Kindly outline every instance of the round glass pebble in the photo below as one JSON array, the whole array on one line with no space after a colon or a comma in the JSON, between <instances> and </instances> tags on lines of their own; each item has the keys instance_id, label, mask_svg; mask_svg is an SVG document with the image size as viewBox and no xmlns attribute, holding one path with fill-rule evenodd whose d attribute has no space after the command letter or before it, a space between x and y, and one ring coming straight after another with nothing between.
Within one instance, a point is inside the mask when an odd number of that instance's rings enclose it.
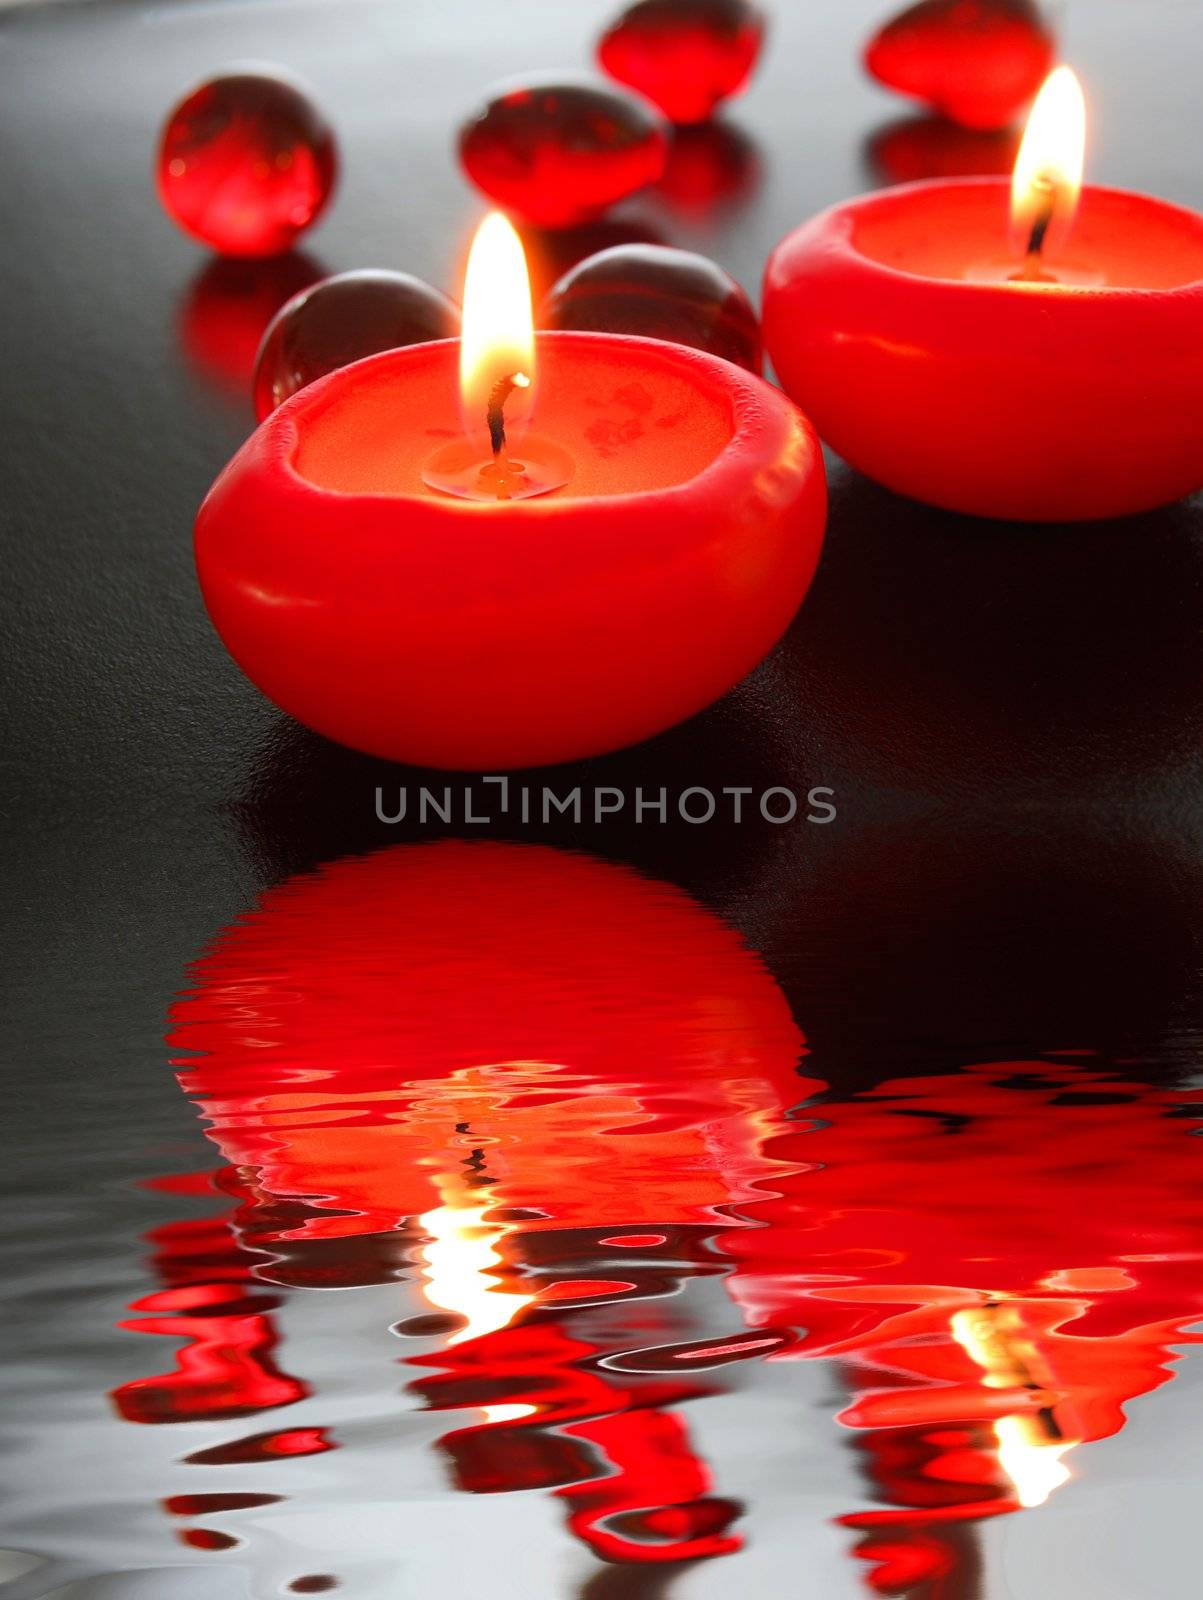
<instances>
[{"instance_id":1,"label":"round glass pebble","mask_svg":"<svg viewBox=\"0 0 1203 1600\"><path fill-rule=\"evenodd\" d=\"M158 192L166 212L182 230L225 255L249 257L271 256L288 250L323 211L334 187L337 167L336 145L332 130L304 88L285 76L259 71L237 71L211 78L189 94L169 115L161 137L156 168Z\"/></svg>"},{"instance_id":2,"label":"round glass pebble","mask_svg":"<svg viewBox=\"0 0 1203 1600\"><path fill-rule=\"evenodd\" d=\"M588 222L662 175L667 155L667 132L653 106L630 93L586 78L539 78L500 89L462 127L459 138L460 160L469 178L489 199L538 228L561 229Z\"/></svg>"},{"instance_id":3,"label":"round glass pebble","mask_svg":"<svg viewBox=\"0 0 1203 1600\"><path fill-rule=\"evenodd\" d=\"M191 369L224 398L244 405L250 389L258 351L267 327L283 305L326 275L322 265L301 251L261 260L211 256L197 273L179 307L177 324L181 349Z\"/></svg>"},{"instance_id":4,"label":"round glass pebble","mask_svg":"<svg viewBox=\"0 0 1203 1600\"><path fill-rule=\"evenodd\" d=\"M665 172L656 185L656 195L678 213L687 217L702 217L737 204L754 192L760 180L761 162L757 146L741 129L720 120L678 127L674 131Z\"/></svg>"},{"instance_id":5,"label":"round glass pebble","mask_svg":"<svg viewBox=\"0 0 1203 1600\"><path fill-rule=\"evenodd\" d=\"M945 117L971 129L998 129L1010 126L1034 98L1055 63L1056 41L1036 0L920 0L887 23L868 44L865 55L867 70L883 84L930 104Z\"/></svg>"},{"instance_id":6,"label":"round glass pebble","mask_svg":"<svg viewBox=\"0 0 1203 1600\"><path fill-rule=\"evenodd\" d=\"M674 342L710 352L758 374L762 365L760 328L756 314L744 289L716 263L695 253L663 246L627 245L599 252L569 271L551 288L543 308L544 327L633 334Z\"/></svg>"},{"instance_id":7,"label":"round glass pebble","mask_svg":"<svg viewBox=\"0 0 1203 1600\"><path fill-rule=\"evenodd\" d=\"M758 60L764 36L764 16L747 0L640 0L623 12L603 36L598 47L598 60L608 75L648 97L673 123L690 124L710 119L721 102L743 90Z\"/></svg>"},{"instance_id":8,"label":"round glass pebble","mask_svg":"<svg viewBox=\"0 0 1203 1600\"><path fill-rule=\"evenodd\" d=\"M380 270L358 270L332 276L296 294L277 313L265 332L255 364L252 396L259 421L303 387L337 368L387 349L459 336L461 314L453 302L439 291L409 274Z\"/></svg>"}]
</instances>

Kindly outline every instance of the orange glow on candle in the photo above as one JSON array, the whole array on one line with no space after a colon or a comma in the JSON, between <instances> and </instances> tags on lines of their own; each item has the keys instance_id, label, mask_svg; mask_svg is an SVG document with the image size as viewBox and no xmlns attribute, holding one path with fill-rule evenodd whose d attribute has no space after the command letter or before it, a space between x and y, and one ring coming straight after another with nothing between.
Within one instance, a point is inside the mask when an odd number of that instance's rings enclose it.
<instances>
[{"instance_id":1,"label":"orange glow on candle","mask_svg":"<svg viewBox=\"0 0 1203 1600\"><path fill-rule=\"evenodd\" d=\"M1033 105L1014 169L1011 196L1011 220L1019 248L1039 251L1047 236L1064 237L1074 219L1080 198L1085 155L1086 111L1083 89L1073 70L1062 65L1050 75Z\"/></svg>"},{"instance_id":2,"label":"orange glow on candle","mask_svg":"<svg viewBox=\"0 0 1203 1600\"><path fill-rule=\"evenodd\" d=\"M477 433L484 423L494 386L509 379L513 386L505 405L506 426L512 429L529 415L535 371L535 343L529 274L521 242L511 223L499 212L491 212L479 225L471 247L465 275L459 373L464 414L468 432Z\"/></svg>"}]
</instances>

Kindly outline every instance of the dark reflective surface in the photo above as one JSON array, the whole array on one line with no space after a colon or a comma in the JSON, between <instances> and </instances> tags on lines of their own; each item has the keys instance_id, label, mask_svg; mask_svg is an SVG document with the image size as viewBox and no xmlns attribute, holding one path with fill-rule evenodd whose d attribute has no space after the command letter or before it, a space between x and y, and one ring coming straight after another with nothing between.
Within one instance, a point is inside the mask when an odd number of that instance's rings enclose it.
<instances>
[{"instance_id":1,"label":"dark reflective surface","mask_svg":"<svg viewBox=\"0 0 1203 1600\"><path fill-rule=\"evenodd\" d=\"M885 185L932 179L983 175L1008 176L1013 170L1023 131L1019 128L994 131L968 130L935 114L918 113L888 120L864 142L866 171L871 183Z\"/></svg>"},{"instance_id":2,"label":"dark reflective surface","mask_svg":"<svg viewBox=\"0 0 1203 1600\"><path fill-rule=\"evenodd\" d=\"M580 63L607 10L513 0L502 28L472 5L407 8L349 0L347 48L332 52L325 8L289 3L137 8L99 3L4 14L0 278L11 314L0 404L6 446L4 1046L6 1113L5 1599L206 1600L297 1594L697 1600L742 1593L1006 1600L1057 1591L1057 1600L1180 1600L1192 1582L1199 1451L1196 1357L1180 1332L1197 1317L1197 1143L1188 1092L1201 1038L1199 506L1102 527L1021 530L928 513L836 468L829 545L808 605L774 657L718 707L640 749L546 776L556 788L834 787L839 815L830 826L633 821L468 824L377 821L373 794L447 782L338 751L273 714L226 659L199 606L188 536L194 506L249 424L247 396L198 379L176 319L208 265L159 213L148 174L154 129L183 85L234 57L280 61L313 81L348 153L346 184L311 245L328 272L382 261L447 288L478 207L455 171L450 126L498 76ZM682 207L650 191L565 250L652 236L709 254L754 290L767 249L804 215L864 186L864 142L895 104L861 80L854 53L881 8L777 8L761 70L729 125L758 155L759 177L732 202ZM328 1013L273 1054L256 1028L289 1010L285 938L256 979L256 930L281 926L277 908L212 943L258 903L303 914L314 884L378 883L446 838L481 837L552 848L540 872L590 872L591 891L525 893L465 972L462 930L427 936L461 902L460 924L489 928L481 868L435 895L408 876L366 942L361 903L341 961L355 1016ZM1148 53L1134 49L1129 7L1101 0L1076 21L1073 54L1091 93L1094 176L1200 205L1191 7L1143 7ZM646 973L727 996L740 991L782 1028L751 1108L713 1072L651 1160L629 1130L679 1056L648 1020ZM568 1056L514 1103L448 1122L448 1072ZM222 1048L178 1064L210 1136L164 1062L169 997L191 984L171 1026L206 1008ZM1042 1508L1019 1512L996 1428L1010 1417L1022 1463L1071 1471ZM584 988L570 958L603 949L608 928L621 957ZM292 1155L265 1176L264 1118L284 1117ZM464 1240L461 1201L497 1189L483 1234ZM213 294L216 349L250 349ZM346 1074L403 1076L394 1102ZM488 983L488 961L524 952L517 974ZM301 1086L272 1076L287 1061L324 1076ZM701 1055L739 1036L728 1009ZM796 1077L806 1111L782 1124Z\"/></svg>"}]
</instances>

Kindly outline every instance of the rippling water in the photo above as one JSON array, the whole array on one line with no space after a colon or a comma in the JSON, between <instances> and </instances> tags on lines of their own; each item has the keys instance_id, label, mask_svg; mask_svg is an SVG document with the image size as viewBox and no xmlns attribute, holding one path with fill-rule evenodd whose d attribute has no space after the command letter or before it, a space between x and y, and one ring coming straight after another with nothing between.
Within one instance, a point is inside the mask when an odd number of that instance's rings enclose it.
<instances>
[{"instance_id":1,"label":"rippling water","mask_svg":"<svg viewBox=\"0 0 1203 1600\"><path fill-rule=\"evenodd\" d=\"M761 962L727 926L682 893L611 864L531 846L441 843L346 859L278 887L211 944L170 1013L170 1042L180 1088L177 1141L146 1177L145 1238L116 1234L106 1213L55 1196L52 1162L30 1208L31 1251L17 1259L19 1357L6 1372L10 1498L3 1518L5 1597L342 1595L361 1597L514 1596L550 1600L773 1594L979 1600L1180 1595L1191 1541L1177 1518L1199 1484L1191 1330L1203 1316L1203 1193L1196 1093L1146 1082L1134 1066L1067 1053L902 1078L843 1094L816 1073L787 1001ZM101 1117L101 1140L137 1139L137 1100Z\"/></svg>"}]
</instances>

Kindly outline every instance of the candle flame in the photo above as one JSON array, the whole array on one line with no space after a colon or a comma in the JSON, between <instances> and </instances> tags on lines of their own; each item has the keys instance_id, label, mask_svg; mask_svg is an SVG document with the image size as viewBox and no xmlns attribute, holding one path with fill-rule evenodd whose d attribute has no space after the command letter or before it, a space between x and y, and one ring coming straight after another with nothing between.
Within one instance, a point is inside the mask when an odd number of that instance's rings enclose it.
<instances>
[{"instance_id":1,"label":"candle flame","mask_svg":"<svg viewBox=\"0 0 1203 1600\"><path fill-rule=\"evenodd\" d=\"M1054 1418L1054 1395L1050 1392L1043 1397L1047 1401L1034 1413L1018 1413L1000 1416L994 1424L999 1463L1014 1487L1020 1506L1030 1508L1044 1504L1055 1490L1068 1482L1072 1474L1061 1458L1077 1443L1076 1439L1063 1437ZM1042 1364L1017 1308L1002 1302L975 1310L955 1312L951 1320L951 1334L983 1371L983 1386L990 1388L1024 1388L1030 1393L1043 1383L1046 1375L1040 1371Z\"/></svg>"},{"instance_id":2,"label":"candle flame","mask_svg":"<svg viewBox=\"0 0 1203 1600\"><path fill-rule=\"evenodd\" d=\"M1068 66L1057 67L1045 82L1033 106L1014 169L1011 196L1011 219L1018 245L1027 250L1037 229L1043 245L1045 233L1063 238L1072 223L1080 197L1085 154L1086 108L1081 82Z\"/></svg>"},{"instance_id":3,"label":"candle flame","mask_svg":"<svg viewBox=\"0 0 1203 1600\"><path fill-rule=\"evenodd\" d=\"M1070 1481L1071 1471L1060 1458L1071 1448L1074 1441L1052 1441L1041 1437L1034 1419L1014 1415L1001 1417L994 1424L999 1462L1014 1486L1020 1505L1026 1509L1043 1505L1054 1491Z\"/></svg>"},{"instance_id":4,"label":"candle flame","mask_svg":"<svg viewBox=\"0 0 1203 1600\"><path fill-rule=\"evenodd\" d=\"M500 212L487 214L477 230L469 254L464 285L460 363L460 384L466 426L471 434L485 427L490 398L496 386L508 382L505 421L510 431L529 414L535 370L535 348L530 283L522 244L512 225Z\"/></svg>"},{"instance_id":5,"label":"candle flame","mask_svg":"<svg viewBox=\"0 0 1203 1600\"><path fill-rule=\"evenodd\" d=\"M493 1269L504 1260L495 1247L510 1229L487 1220L487 1207L461 1203L440 1205L418 1219L429 1240L422 1250L425 1298L434 1306L463 1316L466 1324L447 1341L451 1346L504 1328L534 1296L505 1288Z\"/></svg>"},{"instance_id":6,"label":"candle flame","mask_svg":"<svg viewBox=\"0 0 1203 1600\"><path fill-rule=\"evenodd\" d=\"M455 1192L452 1183L443 1183L446 1202L418 1218L429 1239L421 1251L424 1295L432 1306L463 1316L465 1324L446 1340L449 1347L496 1332L507 1326L522 1308L531 1303L536 1296L507 1288L493 1269L503 1264L503 1258L496 1246L512 1228L488 1220L488 1206L475 1204ZM486 1405L481 1408L490 1424L515 1420L533 1413L536 1408L526 1403Z\"/></svg>"}]
</instances>

